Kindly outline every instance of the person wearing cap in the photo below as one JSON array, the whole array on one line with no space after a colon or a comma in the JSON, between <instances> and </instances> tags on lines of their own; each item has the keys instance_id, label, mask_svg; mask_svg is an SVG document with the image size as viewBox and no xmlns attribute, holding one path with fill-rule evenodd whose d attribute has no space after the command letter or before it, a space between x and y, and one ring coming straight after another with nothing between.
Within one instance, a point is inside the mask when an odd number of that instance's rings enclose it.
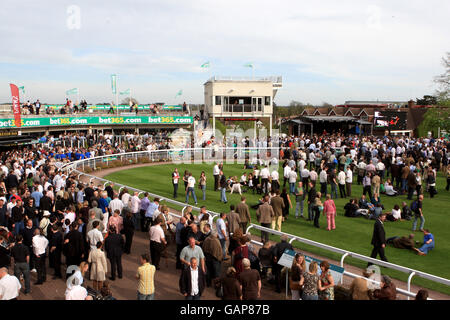
<instances>
[{"instance_id":1,"label":"person wearing cap","mask_svg":"<svg viewBox=\"0 0 450 320\"><path fill-rule=\"evenodd\" d=\"M45 210L43 212L43 217L39 224L39 228L42 229L43 234L46 238L48 233L47 230L47 229L50 224L50 219L49 219L51 215L49 211Z\"/></svg>"},{"instance_id":2,"label":"person wearing cap","mask_svg":"<svg viewBox=\"0 0 450 320\"><path fill-rule=\"evenodd\" d=\"M385 275L383 275L381 281L381 288L379 289L375 289L373 293L373 297L376 299L381 300L396 300L396 287L389 276Z\"/></svg>"},{"instance_id":3,"label":"person wearing cap","mask_svg":"<svg viewBox=\"0 0 450 320\"><path fill-rule=\"evenodd\" d=\"M371 244L373 245L373 249L371 254L371 258L376 258L379 253L381 260L388 262L387 261L384 250L386 245L386 240L384 226L383 222L386 220L386 215L385 213L381 213L377 219L374 225L373 234ZM373 263L368 262L368 266L369 266Z\"/></svg>"}]
</instances>

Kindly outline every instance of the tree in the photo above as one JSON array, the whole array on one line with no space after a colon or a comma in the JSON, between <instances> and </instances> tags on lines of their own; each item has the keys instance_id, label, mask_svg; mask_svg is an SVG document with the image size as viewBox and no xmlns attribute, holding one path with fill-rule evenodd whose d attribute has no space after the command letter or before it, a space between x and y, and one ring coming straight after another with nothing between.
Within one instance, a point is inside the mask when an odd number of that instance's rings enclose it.
<instances>
[{"instance_id":1,"label":"tree","mask_svg":"<svg viewBox=\"0 0 450 320\"><path fill-rule=\"evenodd\" d=\"M305 105L303 103L298 101L292 100L289 105L289 107L300 107Z\"/></svg>"},{"instance_id":2,"label":"tree","mask_svg":"<svg viewBox=\"0 0 450 320\"><path fill-rule=\"evenodd\" d=\"M121 103L123 105L129 105L130 99L128 96L127 98L123 99ZM133 98L131 98L132 104L139 104L137 100Z\"/></svg>"},{"instance_id":3,"label":"tree","mask_svg":"<svg viewBox=\"0 0 450 320\"><path fill-rule=\"evenodd\" d=\"M332 104L325 102L323 102L322 105L322 107L326 107L331 108L334 106Z\"/></svg>"},{"instance_id":4,"label":"tree","mask_svg":"<svg viewBox=\"0 0 450 320\"><path fill-rule=\"evenodd\" d=\"M416 100L416 104L419 105L436 105L437 103L437 98L434 96L428 95L424 95L422 99L418 98Z\"/></svg>"},{"instance_id":5,"label":"tree","mask_svg":"<svg viewBox=\"0 0 450 320\"><path fill-rule=\"evenodd\" d=\"M444 102L444 104L447 104L450 99L450 52L447 52L445 57L442 58L442 63L445 69L444 73L441 74L435 77L434 82L438 84L437 97L438 103Z\"/></svg>"}]
</instances>

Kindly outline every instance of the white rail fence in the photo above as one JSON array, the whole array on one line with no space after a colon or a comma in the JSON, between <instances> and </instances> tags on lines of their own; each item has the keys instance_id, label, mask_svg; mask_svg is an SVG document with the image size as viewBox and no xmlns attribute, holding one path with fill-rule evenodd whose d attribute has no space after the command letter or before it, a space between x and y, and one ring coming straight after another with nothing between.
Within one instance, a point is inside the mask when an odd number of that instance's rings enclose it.
<instances>
[{"instance_id":1,"label":"white rail fence","mask_svg":"<svg viewBox=\"0 0 450 320\"><path fill-rule=\"evenodd\" d=\"M139 192L139 195L146 192L152 197L157 197L166 203L178 206L183 208L182 213L187 206L185 203L171 199L146 191L105 179L79 171L89 167L95 169L98 163L106 163L106 166L113 159L122 161L127 160L138 159L144 157L150 159L151 162L159 162L163 161L167 162L192 161L192 163L200 163L204 161L231 163L235 156L249 154L250 159L257 155L264 156L260 158L268 160L278 155L278 148L221 148L215 152L213 148L193 148L191 149L175 149L165 150L143 151L118 154L101 156L72 162L66 164L61 168L69 173L73 172L78 174L78 178L84 176L88 178L91 183L94 180L101 181L104 186L111 183L122 188L127 188ZM246 231L255 230L265 231L271 234L281 236L283 235L288 237L290 243L296 241L341 255L340 265L344 268L344 262L347 257L351 257L355 259L409 274L407 282L407 290L397 288L397 292L408 297L415 297L416 293L411 292L411 281L414 276L423 278L431 281L449 286L450 280L420 271L380 260L342 249L283 232L281 232L254 224L250 224ZM362 276L344 270L344 275L354 278L361 278ZM218 212L208 211L214 219L220 216ZM193 210L200 211L200 207L192 206ZM170 212L172 216L180 218L181 216ZM252 239L253 243L261 245L262 243ZM368 280L378 285L379 281Z\"/></svg>"}]
</instances>

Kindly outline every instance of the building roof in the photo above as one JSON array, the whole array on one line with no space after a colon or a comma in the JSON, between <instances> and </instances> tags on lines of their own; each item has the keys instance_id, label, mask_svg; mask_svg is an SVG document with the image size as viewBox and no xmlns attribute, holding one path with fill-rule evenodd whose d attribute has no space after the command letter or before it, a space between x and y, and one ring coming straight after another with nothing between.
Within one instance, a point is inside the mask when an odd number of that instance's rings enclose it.
<instances>
[{"instance_id":1,"label":"building roof","mask_svg":"<svg viewBox=\"0 0 450 320\"><path fill-rule=\"evenodd\" d=\"M354 121L358 120L354 117L346 116L304 116L303 118L308 120L311 121L316 121L316 122L320 121L337 122Z\"/></svg>"}]
</instances>

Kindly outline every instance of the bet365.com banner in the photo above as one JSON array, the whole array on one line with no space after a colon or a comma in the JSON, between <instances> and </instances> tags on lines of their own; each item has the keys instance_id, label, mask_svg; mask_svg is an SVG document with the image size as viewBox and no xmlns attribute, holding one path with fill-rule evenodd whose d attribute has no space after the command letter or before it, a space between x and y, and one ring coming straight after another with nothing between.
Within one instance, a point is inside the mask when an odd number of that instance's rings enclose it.
<instances>
[{"instance_id":1,"label":"bet365.com banner","mask_svg":"<svg viewBox=\"0 0 450 320\"><path fill-rule=\"evenodd\" d=\"M87 108L89 110L110 110L110 105L88 105ZM178 111L182 110L182 106L180 105L162 105L162 110ZM64 107L66 105L60 104L54 104L50 105L43 105L45 111L48 108L56 110L58 110ZM153 109L156 105L138 105L138 110L149 110ZM118 109L121 110L129 110L131 106L127 105L119 105L118 107L114 106L114 110Z\"/></svg>"},{"instance_id":2,"label":"bet365.com banner","mask_svg":"<svg viewBox=\"0 0 450 320\"><path fill-rule=\"evenodd\" d=\"M64 117L22 118L20 125L22 127L43 127L56 126L91 125L125 125L130 124L134 125L139 124L148 124L167 125L180 124L180 125L193 123L193 118L188 116L109 116L111 117L103 116L94 116L90 117ZM7 119L0 119L0 128L12 128L17 127L14 118Z\"/></svg>"}]
</instances>

